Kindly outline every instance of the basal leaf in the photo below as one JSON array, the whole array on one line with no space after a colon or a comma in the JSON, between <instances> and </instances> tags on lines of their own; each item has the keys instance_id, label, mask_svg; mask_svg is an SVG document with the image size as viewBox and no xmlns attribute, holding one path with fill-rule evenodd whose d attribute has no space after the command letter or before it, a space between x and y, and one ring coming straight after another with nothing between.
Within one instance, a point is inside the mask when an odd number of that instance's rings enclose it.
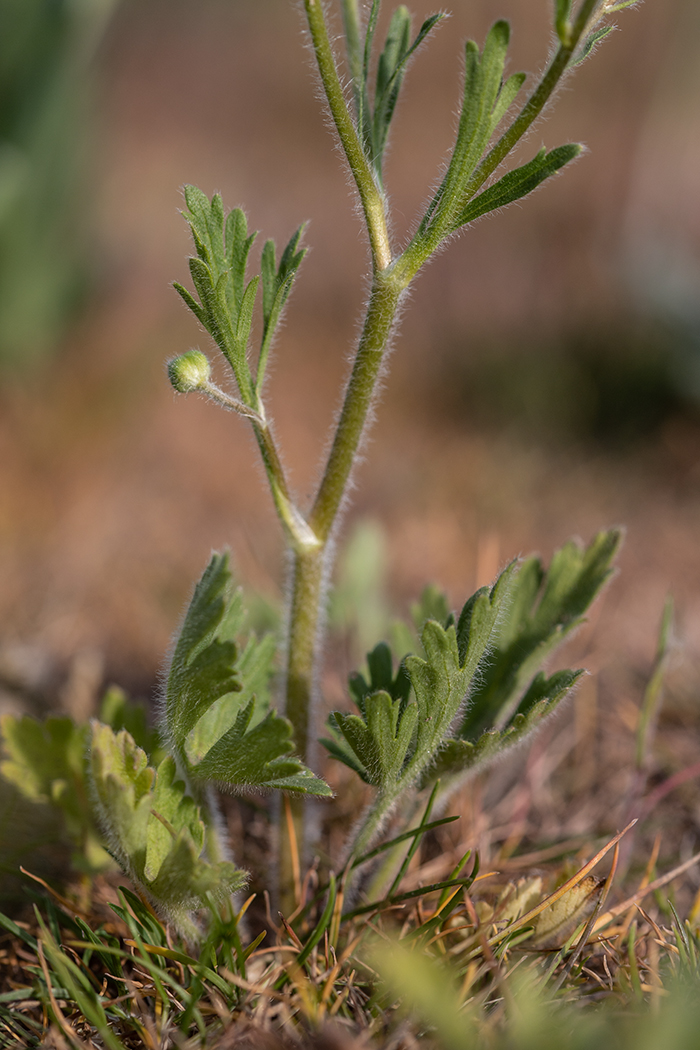
<instances>
[{"instance_id":1,"label":"basal leaf","mask_svg":"<svg viewBox=\"0 0 700 1050\"><path fill-rule=\"evenodd\" d=\"M165 730L192 781L215 781L230 786L279 789L325 795L331 790L293 755L292 723L269 709L269 684L275 645L272 637L259 641L251 636L240 654L237 640L245 620L241 591L234 589L227 555L214 554L193 596L174 650L166 689Z\"/></svg>"},{"instance_id":2,"label":"basal leaf","mask_svg":"<svg viewBox=\"0 0 700 1050\"><path fill-rule=\"evenodd\" d=\"M196 587L174 649L166 685L165 729L178 754L184 759L187 737L202 715L218 700L230 693L240 691L241 685L235 666L238 654L237 644L226 629L228 612L234 597L234 591L227 554L213 554L208 566Z\"/></svg>"},{"instance_id":3,"label":"basal leaf","mask_svg":"<svg viewBox=\"0 0 700 1050\"><path fill-rule=\"evenodd\" d=\"M362 714L365 715L365 704L367 697L378 691L385 691L392 700L397 700L404 706L409 697L411 683L403 663L399 664L395 677L393 671L393 662L390 647L385 643L380 643L366 656L369 670L369 682L359 673L352 674L349 679L349 689Z\"/></svg>"},{"instance_id":4,"label":"basal leaf","mask_svg":"<svg viewBox=\"0 0 700 1050\"><path fill-rule=\"evenodd\" d=\"M39 807L49 806L55 823L58 816L57 831L72 842L75 849L73 864L79 870L95 871L110 865L109 859L99 844L99 834L92 816L86 777L85 755L88 732L87 725L76 725L69 717L50 717L42 722L29 716L19 718L5 714L0 721L0 738L2 743L3 759L0 763L0 776L20 793L23 798Z\"/></svg>"},{"instance_id":5,"label":"basal leaf","mask_svg":"<svg viewBox=\"0 0 700 1050\"><path fill-rule=\"evenodd\" d=\"M329 787L291 754L293 750L291 722L270 710L258 724L252 724L256 700L251 700L247 707L239 712L234 725L215 743L198 763L190 768L192 776L202 780L216 781L223 785L294 791L325 796L333 795Z\"/></svg>"},{"instance_id":6,"label":"basal leaf","mask_svg":"<svg viewBox=\"0 0 700 1050\"><path fill-rule=\"evenodd\" d=\"M470 690L478 666L489 646L498 619L508 599L514 568L512 564L501 575L492 589L483 588L467 602L456 625L453 617L447 617L446 626L430 618L423 626L421 637L423 656L408 655L394 677L391 655L387 645L378 645L369 656L370 683L358 674L351 679L351 688L360 709L360 715L333 714L329 722L332 737L323 742L333 756L344 762L385 793L392 794L414 783L434 761Z\"/></svg>"},{"instance_id":7,"label":"basal leaf","mask_svg":"<svg viewBox=\"0 0 700 1050\"><path fill-rule=\"evenodd\" d=\"M242 887L247 875L228 862L209 863L202 855L206 830L196 804L186 793L184 783L177 779L174 760L168 755L156 769L148 765L147 757L124 729L116 735L109 726L93 721L91 725L90 765L96 809L113 854L129 876L137 881L157 905L167 912L203 906L209 893L220 899Z\"/></svg>"},{"instance_id":8,"label":"basal leaf","mask_svg":"<svg viewBox=\"0 0 700 1050\"><path fill-rule=\"evenodd\" d=\"M533 557L524 561L515 580L510 603L493 639L490 657L482 666L458 735L472 741L490 727L504 728L520 706L543 662L561 642L581 623L587 610L613 572L611 564L623 537L618 529L599 533L586 549L572 540L554 554L549 570L545 570L539 558Z\"/></svg>"},{"instance_id":9,"label":"basal leaf","mask_svg":"<svg viewBox=\"0 0 700 1050\"><path fill-rule=\"evenodd\" d=\"M132 701L122 689L112 685L105 693L101 702L99 712L99 720L108 725L116 732L125 729L129 732L136 744L146 752L152 764L157 764L166 754L160 743L157 731L149 726L147 710L145 703Z\"/></svg>"},{"instance_id":10,"label":"basal leaf","mask_svg":"<svg viewBox=\"0 0 700 1050\"><path fill-rule=\"evenodd\" d=\"M465 774L472 775L487 765L506 749L521 743L555 710L558 704L571 690L584 672L579 670L558 672L547 679L543 672L536 676L520 704L517 712L504 729L491 728L485 731L474 741L461 738L449 739L439 750L435 763L427 771L421 784L425 788L439 779L447 782L448 790L451 778L464 779Z\"/></svg>"}]
</instances>

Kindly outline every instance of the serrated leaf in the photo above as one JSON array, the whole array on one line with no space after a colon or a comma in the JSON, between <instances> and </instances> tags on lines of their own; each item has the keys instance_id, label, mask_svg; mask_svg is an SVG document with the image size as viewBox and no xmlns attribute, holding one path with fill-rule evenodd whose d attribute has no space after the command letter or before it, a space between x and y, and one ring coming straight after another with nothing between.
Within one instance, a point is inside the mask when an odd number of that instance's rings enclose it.
<instances>
[{"instance_id":1,"label":"serrated leaf","mask_svg":"<svg viewBox=\"0 0 700 1050\"><path fill-rule=\"evenodd\" d=\"M381 642L366 656L369 672L369 682L358 672L349 675L349 689L363 716L365 712L365 700L372 694L379 691L387 692L392 700L397 700L404 706L411 690L411 682L403 663L399 664L395 677L393 671L393 661L391 651L388 644Z\"/></svg>"},{"instance_id":2,"label":"serrated leaf","mask_svg":"<svg viewBox=\"0 0 700 1050\"><path fill-rule=\"evenodd\" d=\"M451 615L446 594L433 583L425 587L418 602L411 604L411 618L417 631L421 631L427 620L432 619L446 628Z\"/></svg>"},{"instance_id":3,"label":"serrated leaf","mask_svg":"<svg viewBox=\"0 0 700 1050\"><path fill-rule=\"evenodd\" d=\"M414 693L412 700L401 671L394 678L390 653L386 645L379 645L368 658L371 680L369 684L360 676L353 677L351 686L361 712L360 716L335 713L329 722L332 738L326 744L333 755L359 772L362 777L390 795L414 783L434 761L467 695L477 668L488 646L503 605L507 602L514 566L510 565L501 575L492 589L484 588L466 603L457 625L449 620L446 626L429 619L422 628L421 640L424 657L409 654L402 663ZM348 750L352 753L352 761L347 760Z\"/></svg>"},{"instance_id":4,"label":"serrated leaf","mask_svg":"<svg viewBox=\"0 0 700 1050\"><path fill-rule=\"evenodd\" d=\"M365 151L380 183L382 179L382 163L390 126L408 63L436 25L445 17L443 13L434 14L425 20L414 40L410 43L411 17L406 7L400 6L393 13L387 33L386 40L378 61L373 104L371 115L367 92L368 50L365 51L365 102L361 115L360 124ZM373 9L368 28L368 41L373 36L378 8Z\"/></svg>"},{"instance_id":5,"label":"serrated leaf","mask_svg":"<svg viewBox=\"0 0 700 1050\"><path fill-rule=\"evenodd\" d=\"M456 139L447 172L421 224L421 232L432 226L440 235L453 230L457 216L463 207L463 200L468 180L479 162L495 128L494 115L498 118L498 102L510 33L509 24L504 21L497 21L488 34L481 55L477 44L471 40L466 42L463 99Z\"/></svg>"},{"instance_id":6,"label":"serrated leaf","mask_svg":"<svg viewBox=\"0 0 700 1050\"><path fill-rule=\"evenodd\" d=\"M577 144L566 144L547 153L543 149L528 163L508 173L487 189L471 200L464 210L457 216L454 226L455 230L485 214L503 207L527 195L581 153L582 147Z\"/></svg>"},{"instance_id":7,"label":"serrated leaf","mask_svg":"<svg viewBox=\"0 0 700 1050\"><path fill-rule=\"evenodd\" d=\"M96 808L113 853L126 872L141 885L155 903L166 911L202 906L210 893L219 900L245 885L246 875L229 862L209 863L202 857L205 829L197 806L186 793L184 783L177 779L174 760L168 755L156 769L149 767L147 757L124 729L116 735L109 726L92 721L90 763Z\"/></svg>"},{"instance_id":8,"label":"serrated leaf","mask_svg":"<svg viewBox=\"0 0 700 1050\"><path fill-rule=\"evenodd\" d=\"M108 688L104 695L99 708L99 720L108 725L116 732L126 728L137 745L145 751L152 763L157 764L166 755L160 744L157 731L151 728L148 723L148 715L145 703L132 701L123 689L113 685Z\"/></svg>"},{"instance_id":9,"label":"serrated leaf","mask_svg":"<svg viewBox=\"0 0 700 1050\"><path fill-rule=\"evenodd\" d=\"M373 118L371 124L371 141L369 150L372 162L379 177L381 178L382 159L388 135L389 126L393 116L405 69L404 57L408 54L411 29L411 17L405 6L400 6L394 11L387 34L384 47L379 58L375 89Z\"/></svg>"},{"instance_id":10,"label":"serrated leaf","mask_svg":"<svg viewBox=\"0 0 700 1050\"><path fill-rule=\"evenodd\" d=\"M482 667L459 733L461 737L473 741L491 726L503 728L521 703L543 662L564 639L581 623L587 610L613 572L611 564L623 537L618 529L600 533L585 549L572 540L554 554L549 569L545 571L538 557L526 559L522 565L513 586L511 603L498 626L489 660Z\"/></svg>"},{"instance_id":11,"label":"serrated leaf","mask_svg":"<svg viewBox=\"0 0 700 1050\"><path fill-rule=\"evenodd\" d=\"M247 263L250 250L257 236L257 231L248 234L246 217L241 208L231 210L226 219L224 236L225 240L225 253L228 267L231 273L232 308L235 315L243 296Z\"/></svg>"},{"instance_id":12,"label":"serrated leaf","mask_svg":"<svg viewBox=\"0 0 700 1050\"><path fill-rule=\"evenodd\" d=\"M230 693L240 691L241 683L235 667L238 651L235 641L226 630L227 616L233 597L233 588L228 555L215 553L196 587L174 649L166 685L165 730L182 760L186 758L185 746L188 736L202 715L218 700Z\"/></svg>"},{"instance_id":13,"label":"serrated leaf","mask_svg":"<svg viewBox=\"0 0 700 1050\"><path fill-rule=\"evenodd\" d=\"M173 654L166 690L165 732L192 780L216 781L226 785L281 789L325 795L331 790L293 755L292 727L288 720L269 710L269 680L274 641L249 639L241 659L236 639L244 618L241 593L234 588L227 555L214 554L194 593Z\"/></svg>"},{"instance_id":14,"label":"serrated leaf","mask_svg":"<svg viewBox=\"0 0 700 1050\"><path fill-rule=\"evenodd\" d=\"M273 634L267 634L259 640L252 634L238 659L237 668L240 676L241 688L240 692L228 693L216 702L202 715L190 734L186 744L188 762L195 766L210 749L232 726L241 710L247 707L252 699L256 700L250 727L263 720L269 709L270 682L273 672L277 646ZM241 627L237 634L242 633L243 625L242 621Z\"/></svg>"},{"instance_id":15,"label":"serrated leaf","mask_svg":"<svg viewBox=\"0 0 700 1050\"><path fill-rule=\"evenodd\" d=\"M387 692L379 691L367 697L364 704L364 716L346 715L337 712L332 715L331 727L336 729L350 748L355 758L354 766L366 782L389 791L400 778L405 765L415 728L418 711L416 704L409 705L402 715L400 700L394 700Z\"/></svg>"},{"instance_id":16,"label":"serrated leaf","mask_svg":"<svg viewBox=\"0 0 700 1050\"><path fill-rule=\"evenodd\" d=\"M421 785L424 789L440 779L449 782L453 778L464 778L465 774L474 775L506 750L521 743L538 728L547 717L553 713L560 701L566 697L584 672L578 670L557 672L548 679L542 672L535 678L522 700L518 710L505 729L491 728L485 731L474 741L462 738L449 739L440 749L435 762L425 774Z\"/></svg>"},{"instance_id":17,"label":"serrated leaf","mask_svg":"<svg viewBox=\"0 0 700 1050\"><path fill-rule=\"evenodd\" d=\"M293 755L292 725L288 720L270 710L260 722L251 725L256 702L252 699L247 707L239 712L234 724L209 750L197 765L191 767L191 774L198 779L216 781L225 785L266 789L273 788L329 797L333 794L324 781L317 777Z\"/></svg>"},{"instance_id":18,"label":"serrated leaf","mask_svg":"<svg viewBox=\"0 0 700 1050\"><path fill-rule=\"evenodd\" d=\"M306 249L297 250L305 227L305 223L295 231L283 251L278 266L276 262L275 243L269 239L264 246L261 261L261 267L263 314L263 326L261 346L257 370L256 387L259 392L263 383L267 361L273 338L298 270L306 254Z\"/></svg>"}]
</instances>

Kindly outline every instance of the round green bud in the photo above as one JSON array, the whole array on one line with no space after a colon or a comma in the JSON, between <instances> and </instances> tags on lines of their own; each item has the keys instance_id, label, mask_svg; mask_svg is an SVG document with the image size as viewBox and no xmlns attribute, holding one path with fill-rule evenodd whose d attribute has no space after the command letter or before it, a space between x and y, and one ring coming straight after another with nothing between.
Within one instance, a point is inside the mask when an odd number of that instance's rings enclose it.
<instances>
[{"instance_id":1,"label":"round green bud","mask_svg":"<svg viewBox=\"0 0 700 1050\"><path fill-rule=\"evenodd\" d=\"M192 349L168 362L168 376L173 387L177 392L184 393L192 392L200 389L207 384L210 378L211 370L209 361L204 353L196 349Z\"/></svg>"}]
</instances>

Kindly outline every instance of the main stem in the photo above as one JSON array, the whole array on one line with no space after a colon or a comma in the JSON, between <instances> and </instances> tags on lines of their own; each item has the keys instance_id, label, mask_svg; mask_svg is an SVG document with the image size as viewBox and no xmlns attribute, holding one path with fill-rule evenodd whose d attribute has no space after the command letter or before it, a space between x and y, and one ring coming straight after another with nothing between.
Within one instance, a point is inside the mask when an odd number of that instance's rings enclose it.
<instances>
[{"instance_id":1,"label":"main stem","mask_svg":"<svg viewBox=\"0 0 700 1050\"><path fill-rule=\"evenodd\" d=\"M308 523L319 544L315 549L295 551L294 557L287 646L286 714L293 724L297 750L304 759L308 758L310 721L316 695L318 655L324 610L324 585L329 570L330 550L335 525L346 493L404 288L403 284L385 271L375 275L363 328L330 453ZM280 907L288 913L294 908L293 891L294 852L304 858L306 835L303 797L290 800L296 843L291 841L284 825L280 826L279 861Z\"/></svg>"}]
</instances>

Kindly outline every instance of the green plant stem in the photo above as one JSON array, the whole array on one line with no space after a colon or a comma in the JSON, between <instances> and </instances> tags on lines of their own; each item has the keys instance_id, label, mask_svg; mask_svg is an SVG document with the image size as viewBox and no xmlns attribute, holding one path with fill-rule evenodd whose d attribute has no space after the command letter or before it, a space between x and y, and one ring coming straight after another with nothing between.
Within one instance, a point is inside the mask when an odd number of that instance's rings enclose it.
<instances>
[{"instance_id":1,"label":"green plant stem","mask_svg":"<svg viewBox=\"0 0 700 1050\"><path fill-rule=\"evenodd\" d=\"M386 269L391 264L392 256L388 233L383 195L375 180L371 167L364 153L355 125L349 112L328 35L321 0L303 0L315 55L324 90L339 137L358 190L367 226L375 271Z\"/></svg>"},{"instance_id":2,"label":"green plant stem","mask_svg":"<svg viewBox=\"0 0 700 1050\"><path fill-rule=\"evenodd\" d=\"M346 863L351 862L353 858L360 856L368 850L390 814L402 792L402 787L392 791L387 788L378 792L375 798L366 811L358 828L352 840L347 856Z\"/></svg>"},{"instance_id":3,"label":"green plant stem","mask_svg":"<svg viewBox=\"0 0 700 1050\"><path fill-rule=\"evenodd\" d=\"M267 475L276 509L293 550L302 554L318 549L320 545L319 540L300 512L290 494L285 474L270 428L266 421L260 423L253 421L253 427Z\"/></svg>"},{"instance_id":4,"label":"green plant stem","mask_svg":"<svg viewBox=\"0 0 700 1050\"><path fill-rule=\"evenodd\" d=\"M289 621L286 700L286 712L293 724L297 747L302 757L306 756L308 748L309 713L313 696L313 678L328 545L348 484L371 404L386 348L395 320L403 288L389 277L376 274L364 325L343 405L325 470L308 522L311 533L317 538L317 546L295 551L295 556Z\"/></svg>"},{"instance_id":5,"label":"green plant stem","mask_svg":"<svg viewBox=\"0 0 700 1050\"><path fill-rule=\"evenodd\" d=\"M286 692L286 713L292 723L298 752L308 762L309 722L313 705L318 646L329 546L347 488L404 290L437 246L431 239L432 231L422 226L406 250L394 262L388 236L385 202L363 150L343 92L327 30L321 0L304 0L309 29L323 87L344 152L358 188L371 246L374 276L364 324L326 467L307 524L318 546L293 544L294 560L288 635ZM469 185L471 194L487 179L539 115L568 66L600 0L583 0L566 45L560 47L537 88L516 118L477 169ZM361 852L380 827L397 799L386 791L375 798L353 842L352 852ZM287 909L293 902L292 850L285 825L281 821L279 852L280 905ZM357 90L356 67L360 60L357 0L342 0L351 73ZM299 854L303 862L305 849L304 800L292 799L292 813ZM277 470L267 471L272 483L277 477Z\"/></svg>"},{"instance_id":6,"label":"green plant stem","mask_svg":"<svg viewBox=\"0 0 700 1050\"><path fill-rule=\"evenodd\" d=\"M253 408L228 394L209 381L200 386L200 392L225 408L233 411L251 420L266 472L276 509L292 549L304 552L319 547L319 542L296 505L290 493L285 474L268 421L265 417L263 405L258 398L258 408Z\"/></svg>"},{"instance_id":7,"label":"green plant stem","mask_svg":"<svg viewBox=\"0 0 700 1050\"><path fill-rule=\"evenodd\" d=\"M344 496L361 439L388 343L394 326L400 301L407 285L390 274L379 273L375 276L363 328L336 431L324 473L308 523L316 535L325 542L329 539Z\"/></svg>"},{"instance_id":8,"label":"green plant stem","mask_svg":"<svg viewBox=\"0 0 700 1050\"><path fill-rule=\"evenodd\" d=\"M319 541L319 547L295 550L288 632L286 698L286 714L294 726L294 736L298 752L303 759L308 759L310 713L313 707L319 636L323 611L324 583L328 571L329 543L350 478L404 287L391 276L376 273L363 329L334 439L320 486L308 522L311 532ZM280 905L283 911L293 905L293 854L286 827L282 822L279 829L279 855ZM303 862L305 851L304 803L302 799L291 799L291 807L298 850Z\"/></svg>"}]
</instances>

